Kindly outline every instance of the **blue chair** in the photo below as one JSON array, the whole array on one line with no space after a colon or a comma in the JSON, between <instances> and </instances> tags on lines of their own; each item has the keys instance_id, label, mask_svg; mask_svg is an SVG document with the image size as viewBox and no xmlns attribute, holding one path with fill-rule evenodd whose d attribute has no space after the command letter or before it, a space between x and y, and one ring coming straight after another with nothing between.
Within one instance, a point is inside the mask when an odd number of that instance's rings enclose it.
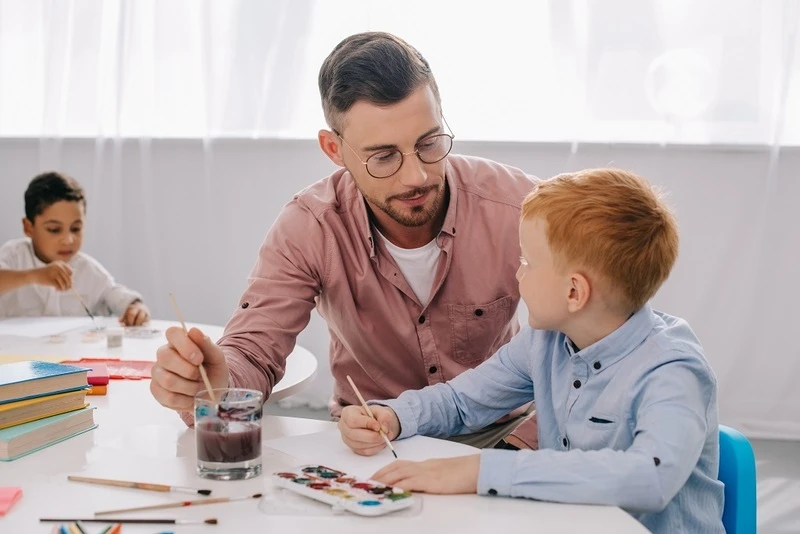
<instances>
[{"instance_id":1,"label":"blue chair","mask_svg":"<svg viewBox=\"0 0 800 534\"><path fill-rule=\"evenodd\" d=\"M719 480L724 483L724 507L722 520L727 534L756 534L756 466L754 454L751 444L743 434L732 428L720 425L719 445L720 449L719 470Z\"/></svg>"}]
</instances>

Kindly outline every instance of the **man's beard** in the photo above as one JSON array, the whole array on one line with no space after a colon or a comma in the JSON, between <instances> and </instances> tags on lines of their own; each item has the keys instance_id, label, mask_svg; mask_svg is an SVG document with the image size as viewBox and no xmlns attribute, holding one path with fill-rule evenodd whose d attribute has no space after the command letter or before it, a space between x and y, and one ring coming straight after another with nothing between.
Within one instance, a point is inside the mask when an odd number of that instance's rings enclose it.
<instances>
[{"instance_id":1,"label":"man's beard","mask_svg":"<svg viewBox=\"0 0 800 534\"><path fill-rule=\"evenodd\" d=\"M409 192L391 197L382 202L370 197L364 195L367 200L401 225L408 227L417 227L425 225L437 216L441 207L444 195L444 181L442 184L419 188L417 188ZM432 202L429 198L424 205L414 206L409 209L405 207L398 209L397 203L392 204L392 200L413 198L429 192L433 190L435 195Z\"/></svg>"}]
</instances>

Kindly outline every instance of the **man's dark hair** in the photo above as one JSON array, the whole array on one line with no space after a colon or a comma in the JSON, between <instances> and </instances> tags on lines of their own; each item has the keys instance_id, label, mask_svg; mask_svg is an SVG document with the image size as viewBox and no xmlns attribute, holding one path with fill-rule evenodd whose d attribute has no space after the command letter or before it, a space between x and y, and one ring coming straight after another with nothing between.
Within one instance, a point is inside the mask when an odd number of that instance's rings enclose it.
<instances>
[{"instance_id":1,"label":"man's dark hair","mask_svg":"<svg viewBox=\"0 0 800 534\"><path fill-rule=\"evenodd\" d=\"M418 51L400 38L384 32L367 32L353 35L341 41L324 61L319 73L318 82L325 119L332 129L340 133L343 127L343 116L356 102L363 100L379 105L389 105L403 100L412 92L425 84L430 86L439 105L440 97L437 85L428 63Z\"/></svg>"},{"instance_id":2,"label":"man's dark hair","mask_svg":"<svg viewBox=\"0 0 800 534\"><path fill-rule=\"evenodd\" d=\"M60 201L74 201L83 203L85 208L86 204L83 190L79 183L71 177L62 173L54 172L47 172L38 175L32 179L24 194L26 218L31 222L46 209L53 204Z\"/></svg>"}]
</instances>

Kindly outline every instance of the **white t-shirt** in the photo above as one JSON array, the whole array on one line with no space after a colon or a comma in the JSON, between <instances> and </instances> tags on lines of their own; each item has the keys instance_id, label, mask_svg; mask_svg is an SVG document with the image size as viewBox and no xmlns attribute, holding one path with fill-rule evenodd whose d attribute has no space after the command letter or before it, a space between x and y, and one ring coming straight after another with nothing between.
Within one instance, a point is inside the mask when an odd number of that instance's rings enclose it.
<instances>
[{"instance_id":1,"label":"white t-shirt","mask_svg":"<svg viewBox=\"0 0 800 534\"><path fill-rule=\"evenodd\" d=\"M140 294L116 283L113 278L97 260L82 252L77 252L68 263L73 270L73 286L82 297L94 315L121 315L132 302L143 299ZM86 314L80 302L72 291L60 291L51 286L27 285L0 295L0 317L35 316L81 316ZM6 242L0 249L0 269L13 270L29 270L46 266L35 254L30 238L20 238Z\"/></svg>"},{"instance_id":2,"label":"white t-shirt","mask_svg":"<svg viewBox=\"0 0 800 534\"><path fill-rule=\"evenodd\" d=\"M424 246L413 249L406 249L399 247L392 243L375 228L375 231L385 244L387 249L394 259L403 275L423 307L427 306L433 285L441 250L438 246L435 238Z\"/></svg>"}]
</instances>

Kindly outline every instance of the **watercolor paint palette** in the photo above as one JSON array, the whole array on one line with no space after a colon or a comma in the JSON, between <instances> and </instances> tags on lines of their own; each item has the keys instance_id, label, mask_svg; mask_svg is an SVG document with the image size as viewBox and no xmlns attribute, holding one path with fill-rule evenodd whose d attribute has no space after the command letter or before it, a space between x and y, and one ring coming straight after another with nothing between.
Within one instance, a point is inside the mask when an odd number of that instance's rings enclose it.
<instances>
[{"instance_id":1,"label":"watercolor paint palette","mask_svg":"<svg viewBox=\"0 0 800 534\"><path fill-rule=\"evenodd\" d=\"M361 479L327 467L318 465L305 465L286 471L274 473L271 478L275 484L293 492L363 516L377 516L413 507L416 499L411 493L373 481Z\"/></svg>"}]
</instances>

